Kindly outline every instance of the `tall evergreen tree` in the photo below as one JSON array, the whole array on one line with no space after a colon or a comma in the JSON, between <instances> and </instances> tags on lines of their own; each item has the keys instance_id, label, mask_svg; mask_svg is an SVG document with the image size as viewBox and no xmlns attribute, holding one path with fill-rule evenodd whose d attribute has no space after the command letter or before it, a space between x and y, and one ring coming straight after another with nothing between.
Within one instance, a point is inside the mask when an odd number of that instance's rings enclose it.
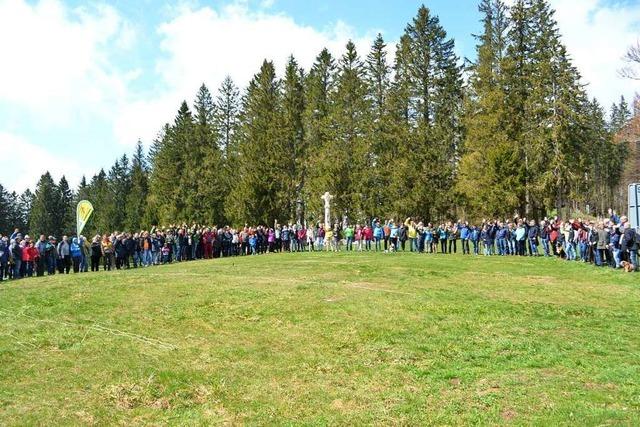
<instances>
[{"instance_id":1,"label":"tall evergreen tree","mask_svg":"<svg viewBox=\"0 0 640 427\"><path fill-rule=\"evenodd\" d=\"M408 74L403 76L409 97L407 108L409 138L407 143L399 146L399 157L395 163L394 180L408 185L396 184L395 187L409 189L397 194L394 214L402 216L416 214L428 219L448 214L453 201L453 189L462 135L461 120L462 86L461 69L454 51L454 41L448 38L437 16L432 15L429 9L422 5L417 15L405 30L406 51L400 51L399 55L407 54L407 58L402 58Z\"/></svg>"},{"instance_id":2,"label":"tall evergreen tree","mask_svg":"<svg viewBox=\"0 0 640 427\"><path fill-rule=\"evenodd\" d=\"M321 195L330 190L326 182L326 172L327 161L333 160L323 158L323 149L332 137L330 114L332 107L331 99L335 90L335 82L336 64L330 52L325 48L317 56L307 78L305 87L306 101L304 116L304 131L305 145L307 149L306 170L306 180L303 191L306 209L306 215L308 219L318 220L322 218L322 206Z\"/></svg>"},{"instance_id":3,"label":"tall evergreen tree","mask_svg":"<svg viewBox=\"0 0 640 427\"><path fill-rule=\"evenodd\" d=\"M55 218L58 223L56 230L60 230L61 233L71 235L75 234L75 212L73 204L74 197L73 193L65 176L62 176L57 186L57 192L58 202L55 213Z\"/></svg>"},{"instance_id":4,"label":"tall evergreen tree","mask_svg":"<svg viewBox=\"0 0 640 427\"><path fill-rule=\"evenodd\" d=\"M33 235L46 234L52 234L55 236L59 236L64 233L60 216L60 196L58 188L48 170L41 177L37 183L32 203L30 209L29 230Z\"/></svg>"},{"instance_id":5,"label":"tall evergreen tree","mask_svg":"<svg viewBox=\"0 0 640 427\"><path fill-rule=\"evenodd\" d=\"M291 56L286 67L284 79L282 83L282 136L286 151L290 154L286 163L286 180L283 191L288 195L286 209L289 219L304 219L304 206L302 197L306 176L305 169L307 157L307 150L303 124L305 107L304 81L305 77L304 73L293 56Z\"/></svg>"},{"instance_id":6,"label":"tall evergreen tree","mask_svg":"<svg viewBox=\"0 0 640 427\"><path fill-rule=\"evenodd\" d=\"M218 133L218 143L225 159L231 158L237 155L238 148L235 137L237 130L240 111L240 92L230 76L226 76L219 88L215 103L214 115L215 127Z\"/></svg>"},{"instance_id":7,"label":"tall evergreen tree","mask_svg":"<svg viewBox=\"0 0 640 427\"><path fill-rule=\"evenodd\" d=\"M242 119L239 135L239 159L237 181L233 188L227 208L229 217L236 223L248 221L252 223L270 224L275 220L287 220L287 195L284 190L284 184L286 180L286 167L290 154L286 150L281 131L282 117L280 82L276 77L274 63L264 60L259 73L251 80L243 100Z\"/></svg>"},{"instance_id":8,"label":"tall evergreen tree","mask_svg":"<svg viewBox=\"0 0 640 427\"><path fill-rule=\"evenodd\" d=\"M194 119L195 123L194 134L195 146L192 150L191 157L196 159L196 164L189 169L191 173L190 180L194 180L197 186L197 192L191 195L189 202L190 220L212 224L223 224L225 218L224 211L224 200L227 187L225 177L225 170L223 158L218 142L218 131L216 127L215 110L215 104L207 87L203 83L197 95L194 108L195 114Z\"/></svg>"},{"instance_id":9,"label":"tall evergreen tree","mask_svg":"<svg viewBox=\"0 0 640 427\"><path fill-rule=\"evenodd\" d=\"M11 199L15 201L12 217L12 221L16 227L23 231L23 233L29 233L29 225L31 221L32 212L32 208L35 196L28 188L23 193L18 196L15 192L12 192Z\"/></svg>"},{"instance_id":10,"label":"tall evergreen tree","mask_svg":"<svg viewBox=\"0 0 640 427\"><path fill-rule=\"evenodd\" d=\"M148 170L145 153L141 141L138 141L132 159L130 170L128 174L130 178L130 189L127 195L126 202L126 213L124 221L125 228L128 230L140 230L146 226L143 221L147 207L148 185Z\"/></svg>"},{"instance_id":11,"label":"tall evergreen tree","mask_svg":"<svg viewBox=\"0 0 640 427\"><path fill-rule=\"evenodd\" d=\"M127 203L128 196L131 188L131 181L129 165L129 160L125 153L121 158L117 159L107 175L108 191L108 203L101 206L108 214L108 218L110 222L110 229L120 231L124 230L126 217L129 207Z\"/></svg>"},{"instance_id":12,"label":"tall evergreen tree","mask_svg":"<svg viewBox=\"0 0 640 427\"><path fill-rule=\"evenodd\" d=\"M183 101L172 126L166 125L160 138L154 146L152 170L150 178L150 206L158 220L166 225L189 220L185 209L186 205L184 194L197 192L197 183L188 179L184 169L192 166L194 162L202 160L191 157L194 152L188 151L194 147L194 120L187 103ZM189 156L189 164L184 160Z\"/></svg>"},{"instance_id":13,"label":"tall evergreen tree","mask_svg":"<svg viewBox=\"0 0 640 427\"><path fill-rule=\"evenodd\" d=\"M365 68L365 77L367 84L368 98L372 108L371 121L368 132L368 138L370 142L370 148L366 154L366 163L370 166L368 179L367 198L368 202L365 208L369 215L375 215L384 207L387 202L383 192L376 190L382 188L390 188L393 164L394 139L390 97L393 92L391 84L391 68L387 59L386 44L381 34L378 34L367 57Z\"/></svg>"},{"instance_id":14,"label":"tall evergreen tree","mask_svg":"<svg viewBox=\"0 0 640 427\"><path fill-rule=\"evenodd\" d=\"M10 234L15 226L11 221L12 217L12 203L11 194L7 192L5 188L0 184L0 234L5 235Z\"/></svg>"},{"instance_id":15,"label":"tall evergreen tree","mask_svg":"<svg viewBox=\"0 0 640 427\"><path fill-rule=\"evenodd\" d=\"M325 145L321 156L325 163L324 174L325 184L331 193L335 195L334 203L337 213L344 214L353 219L363 219L375 205L370 189L374 182L372 158L368 155L370 151L370 141L367 136L371 126L371 105L367 96L368 90L365 80L365 67L357 53L354 42L349 41L346 46L346 51L339 61L336 79L336 89L332 97L332 107L330 115L332 132L331 137Z\"/></svg>"},{"instance_id":16,"label":"tall evergreen tree","mask_svg":"<svg viewBox=\"0 0 640 427\"><path fill-rule=\"evenodd\" d=\"M619 104L613 104L610 115L610 121L609 128L613 133L617 133L621 131L627 124L632 118L632 113L626 100L622 95Z\"/></svg>"},{"instance_id":17,"label":"tall evergreen tree","mask_svg":"<svg viewBox=\"0 0 640 427\"><path fill-rule=\"evenodd\" d=\"M76 193L75 191L75 196L74 205L76 205L76 207L79 201L88 199L90 196L90 189L85 176L83 175L79 184Z\"/></svg>"},{"instance_id":18,"label":"tall evergreen tree","mask_svg":"<svg viewBox=\"0 0 640 427\"><path fill-rule=\"evenodd\" d=\"M507 33L509 24L507 6L500 0L483 0L478 8L482 15L483 33L476 37L479 43L476 48L477 60L468 67L469 81L465 106L464 122L466 130L464 153L460 165L458 187L466 199L467 205L475 215L510 215L519 208L518 191L514 191L518 185L518 159L507 131L508 118L503 68Z\"/></svg>"},{"instance_id":19,"label":"tall evergreen tree","mask_svg":"<svg viewBox=\"0 0 640 427\"><path fill-rule=\"evenodd\" d=\"M111 211L110 206L113 202L112 194L109 181L106 173L102 168L97 174L93 176L88 186L88 193L90 196L86 199L91 202L95 209L87 228L86 234L91 235L95 233L108 234L116 230L113 225L114 223L111 217Z\"/></svg>"},{"instance_id":20,"label":"tall evergreen tree","mask_svg":"<svg viewBox=\"0 0 640 427\"><path fill-rule=\"evenodd\" d=\"M510 17L511 25L507 36L508 44L503 66L504 82L507 97L506 104L507 115L509 119L506 125L506 131L514 150L517 168L513 173L510 183L512 187L513 195L518 201L518 212L528 214L532 211L531 191L530 187L533 180L529 175L531 168L529 164L531 156L531 130L528 126L526 114L526 102L532 89L530 76L532 67L530 57L534 49L531 31L532 17L531 7L527 0L516 0L510 11Z\"/></svg>"}]
</instances>

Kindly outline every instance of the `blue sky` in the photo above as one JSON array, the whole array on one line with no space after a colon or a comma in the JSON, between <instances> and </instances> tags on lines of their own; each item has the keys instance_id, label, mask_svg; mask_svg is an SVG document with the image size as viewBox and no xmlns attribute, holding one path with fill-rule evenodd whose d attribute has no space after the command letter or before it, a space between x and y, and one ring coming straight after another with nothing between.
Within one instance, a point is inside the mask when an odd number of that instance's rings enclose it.
<instances>
[{"instance_id":1,"label":"blue sky","mask_svg":"<svg viewBox=\"0 0 640 427\"><path fill-rule=\"evenodd\" d=\"M102 167L107 168L123 153L131 153L138 138L148 145L165 122L171 121L182 99L192 100L199 85L204 82L214 91L228 73L242 88L257 70L263 58L273 59L280 70L292 52L306 68L324 45L338 56L347 40L353 39L362 55L366 55L371 39L380 31L392 47L422 2L373 0L327 1L261 0L195 0L180 2L151 1L0 0L0 55L3 65L0 69L0 150L11 155L0 156L0 183L9 189L21 191L35 185L40 175L48 168L58 180L63 173L76 185L83 174L90 176ZM582 74L590 93L607 106L622 94L631 97L640 89L640 83L620 79L616 74L626 47L640 38L640 1L590 0L551 0L566 44ZM476 0L432 0L424 2L440 19L449 36L455 39L457 53L473 58L475 43L471 35L480 31Z\"/></svg>"}]
</instances>

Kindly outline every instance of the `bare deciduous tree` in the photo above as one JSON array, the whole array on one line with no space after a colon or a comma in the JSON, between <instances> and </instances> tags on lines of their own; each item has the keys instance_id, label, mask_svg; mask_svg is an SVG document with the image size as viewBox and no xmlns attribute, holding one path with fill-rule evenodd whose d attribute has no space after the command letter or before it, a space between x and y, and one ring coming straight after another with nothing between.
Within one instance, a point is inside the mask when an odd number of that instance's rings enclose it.
<instances>
[{"instance_id":1,"label":"bare deciduous tree","mask_svg":"<svg viewBox=\"0 0 640 427\"><path fill-rule=\"evenodd\" d=\"M624 58L625 61L628 65L624 67L619 71L620 75L626 78L637 80L640 80L640 40L634 45L630 46Z\"/></svg>"}]
</instances>

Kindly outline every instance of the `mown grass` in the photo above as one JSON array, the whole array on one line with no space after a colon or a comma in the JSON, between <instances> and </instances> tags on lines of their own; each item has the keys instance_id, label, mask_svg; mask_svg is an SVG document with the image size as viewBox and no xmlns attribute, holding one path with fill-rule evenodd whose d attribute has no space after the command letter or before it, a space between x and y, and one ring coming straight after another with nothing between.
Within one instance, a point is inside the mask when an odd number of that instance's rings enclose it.
<instances>
[{"instance_id":1,"label":"mown grass","mask_svg":"<svg viewBox=\"0 0 640 427\"><path fill-rule=\"evenodd\" d=\"M638 425L640 421L640 276L547 259L481 258L403 254L341 254L275 255L188 263L133 271L49 277L0 284L0 425L214 424L411 425L441 424Z\"/></svg>"}]
</instances>

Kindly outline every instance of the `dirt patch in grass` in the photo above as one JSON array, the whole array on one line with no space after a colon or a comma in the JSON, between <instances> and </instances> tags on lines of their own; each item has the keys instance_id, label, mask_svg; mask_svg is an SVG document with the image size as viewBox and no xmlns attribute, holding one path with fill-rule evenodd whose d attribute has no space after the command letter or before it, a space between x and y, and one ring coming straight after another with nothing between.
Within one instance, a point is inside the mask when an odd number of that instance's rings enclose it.
<instances>
[{"instance_id":1,"label":"dirt patch in grass","mask_svg":"<svg viewBox=\"0 0 640 427\"><path fill-rule=\"evenodd\" d=\"M501 418L506 421L512 421L516 418L517 414L514 410L510 409L508 409L501 412Z\"/></svg>"}]
</instances>

